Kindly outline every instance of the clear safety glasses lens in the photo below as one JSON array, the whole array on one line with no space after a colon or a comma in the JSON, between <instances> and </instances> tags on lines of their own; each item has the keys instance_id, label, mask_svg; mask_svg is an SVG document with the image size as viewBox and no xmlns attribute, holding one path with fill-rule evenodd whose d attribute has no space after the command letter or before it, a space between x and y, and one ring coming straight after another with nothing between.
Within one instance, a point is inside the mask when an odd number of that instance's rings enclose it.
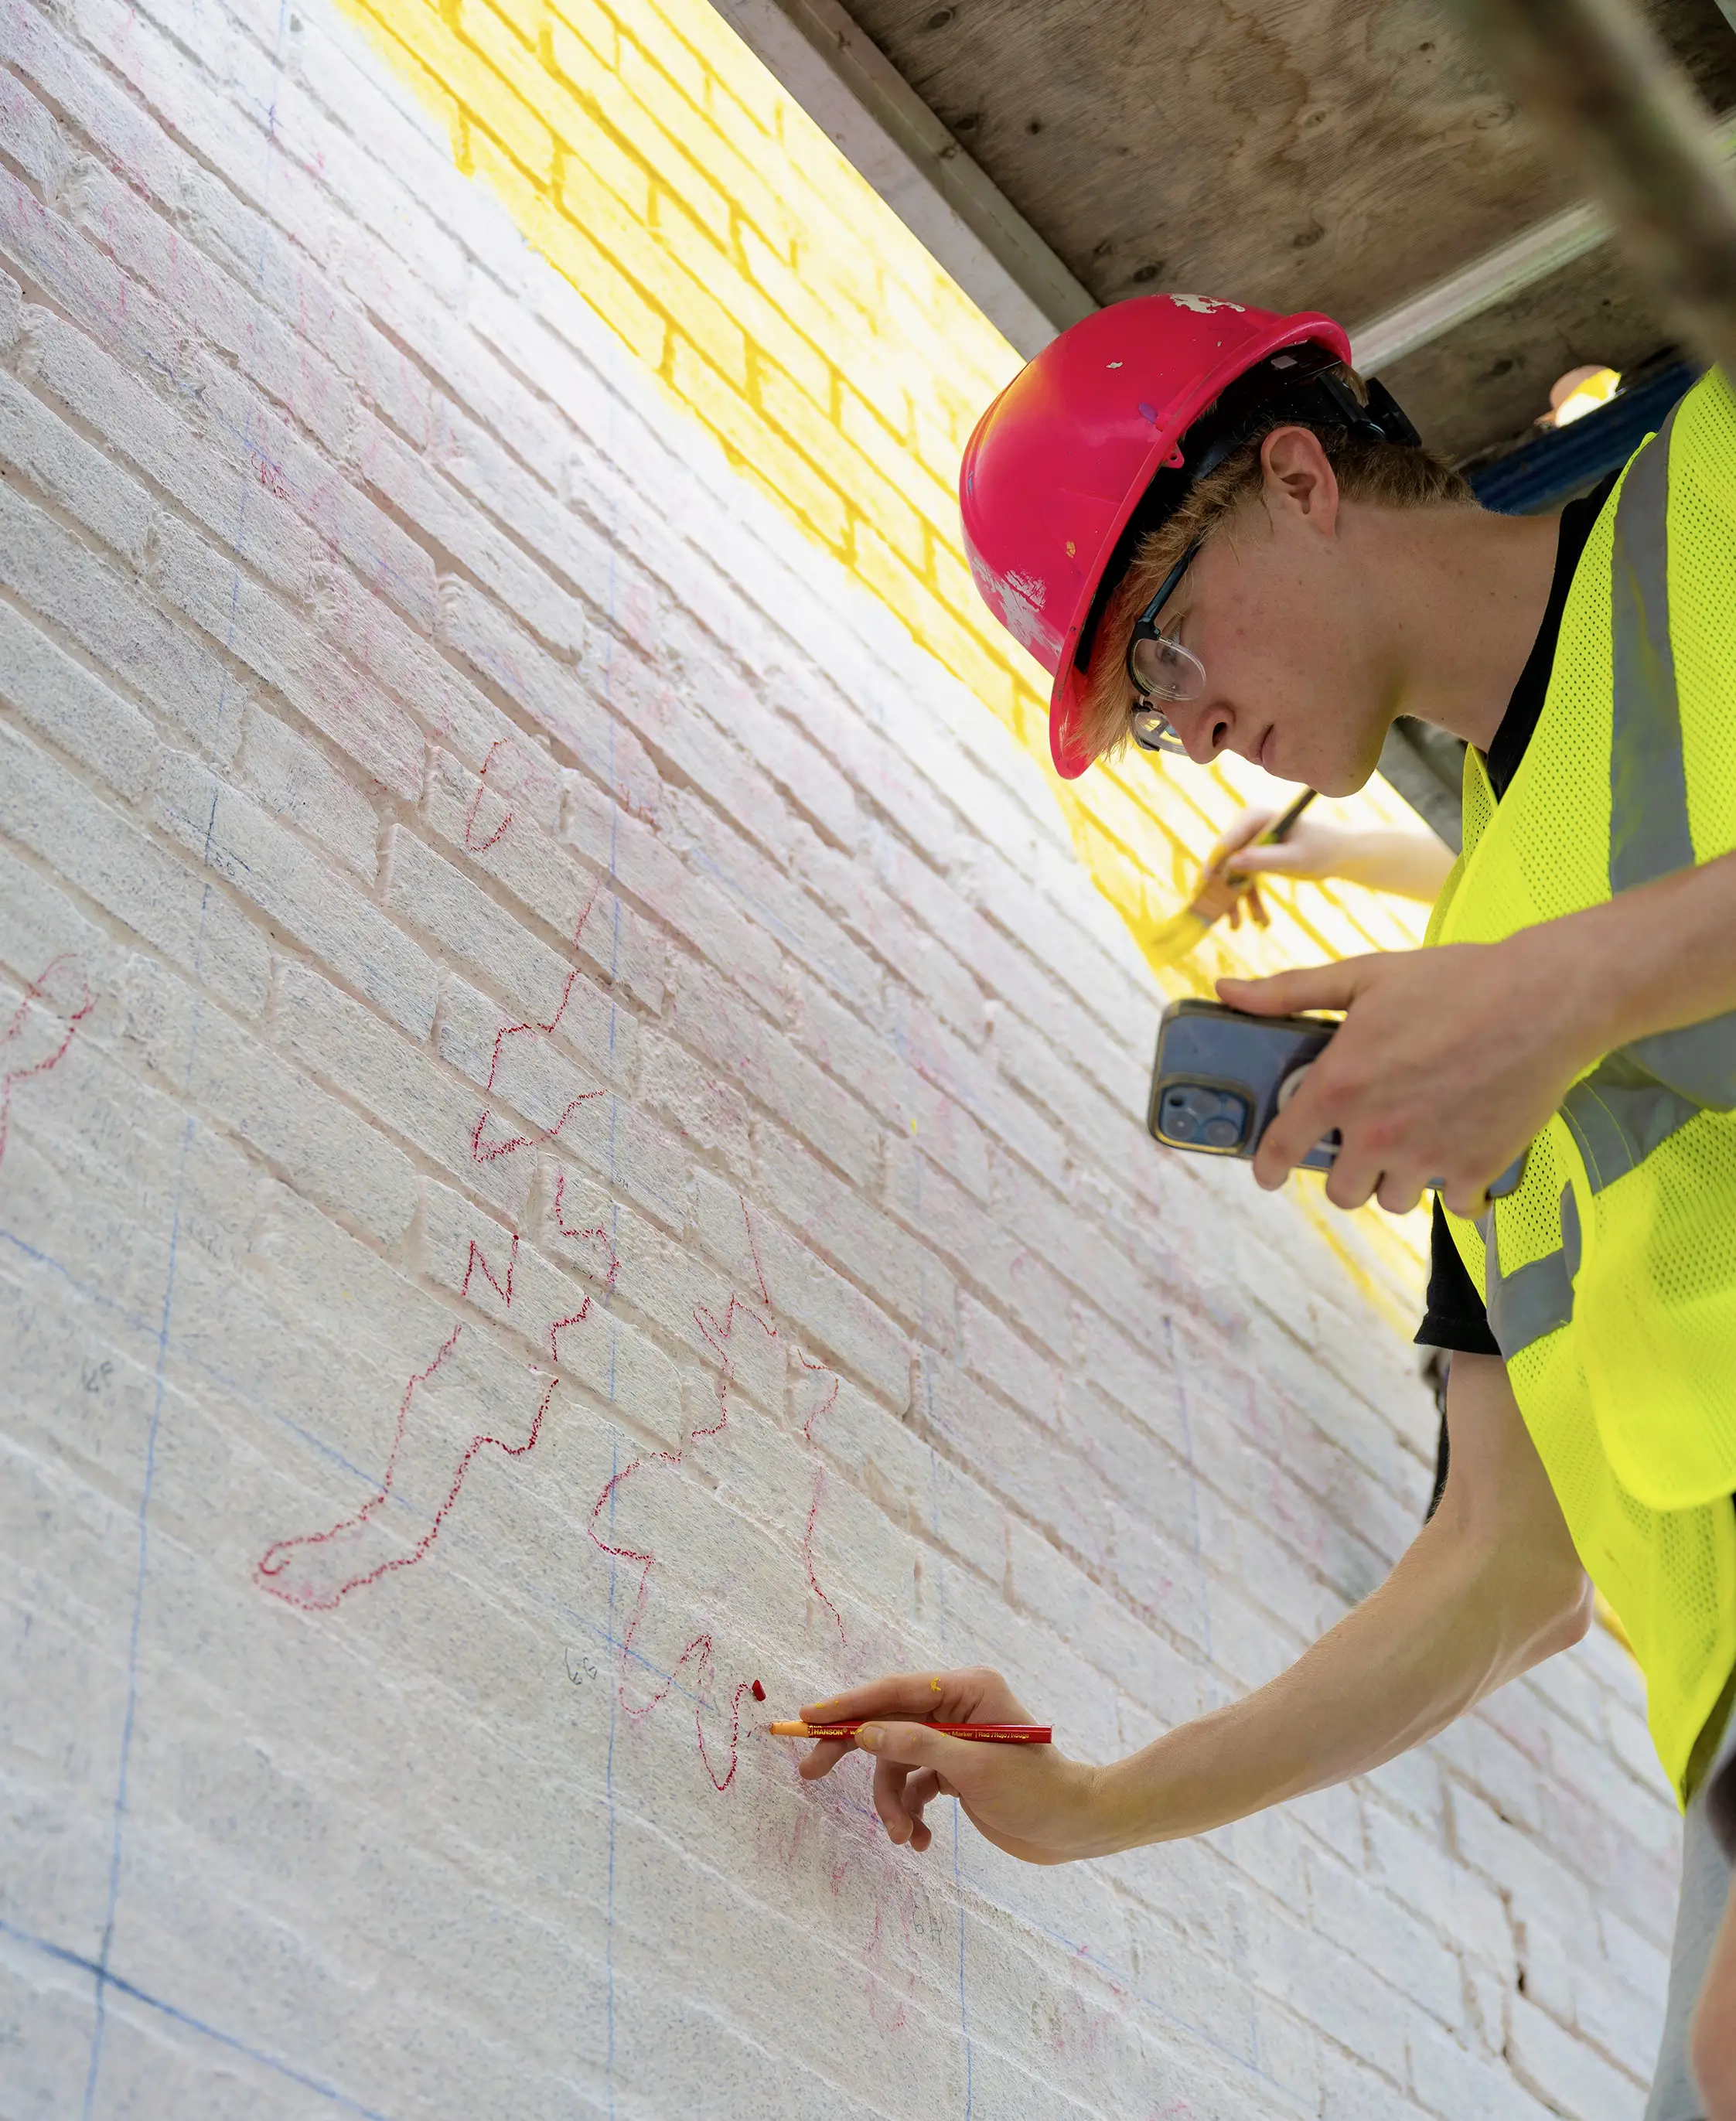
<instances>
[{"instance_id":1,"label":"clear safety glasses lens","mask_svg":"<svg viewBox=\"0 0 1736 2121\"><path fill-rule=\"evenodd\" d=\"M1168 719L1159 708L1142 704L1135 704L1131 715L1131 734L1136 746L1143 750L1185 755L1185 748L1174 730Z\"/></svg>"},{"instance_id":2,"label":"clear safety glasses lens","mask_svg":"<svg viewBox=\"0 0 1736 2121\"><path fill-rule=\"evenodd\" d=\"M1138 638L1133 642L1128 658L1128 674L1146 700L1159 703L1187 704L1204 697L1207 676L1200 660L1179 642L1160 634Z\"/></svg>"}]
</instances>

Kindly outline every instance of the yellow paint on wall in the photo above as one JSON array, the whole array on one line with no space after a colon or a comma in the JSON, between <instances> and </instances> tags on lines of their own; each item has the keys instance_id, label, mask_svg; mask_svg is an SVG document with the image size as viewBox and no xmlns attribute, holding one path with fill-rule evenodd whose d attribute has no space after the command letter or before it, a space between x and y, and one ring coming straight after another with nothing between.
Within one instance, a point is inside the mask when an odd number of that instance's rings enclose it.
<instances>
[{"instance_id":1,"label":"yellow paint on wall","mask_svg":"<svg viewBox=\"0 0 1736 2121\"><path fill-rule=\"evenodd\" d=\"M1234 760L1208 771L1134 760L1064 785L1048 768L1045 674L993 623L973 589L959 539L954 481L962 448L981 410L1020 366L1016 353L707 2L697 0L343 0L348 11L450 132L455 161L500 196L525 235L721 445L730 463L890 608L914 637L1008 725L1048 775L1080 858L1141 944L1190 895L1201 855L1244 800L1285 800L1286 792ZM1169 991L1207 991L1212 977L1419 941L1416 911L1356 888L1276 888L1271 930L1217 931L1183 965L1159 971ZM1396 1321L1410 1308L1423 1255L1420 1218L1398 1224L1370 1213L1354 1230L1302 1179L1303 1197L1323 1236ZM1399 821L1409 813L1379 784L1343 807L1351 819Z\"/></svg>"}]
</instances>

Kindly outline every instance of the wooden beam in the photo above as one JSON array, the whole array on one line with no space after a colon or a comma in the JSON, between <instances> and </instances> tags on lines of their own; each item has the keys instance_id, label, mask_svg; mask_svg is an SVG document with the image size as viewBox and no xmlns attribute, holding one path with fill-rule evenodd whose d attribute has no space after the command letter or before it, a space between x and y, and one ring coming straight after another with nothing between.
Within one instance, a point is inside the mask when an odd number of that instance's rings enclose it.
<instances>
[{"instance_id":1,"label":"wooden beam","mask_svg":"<svg viewBox=\"0 0 1736 2121\"><path fill-rule=\"evenodd\" d=\"M1362 374L1376 373L1552 275L1611 239L1612 224L1601 206L1585 202L1550 217L1351 330L1353 360ZM1727 114L1715 124L1715 138L1724 160L1736 156L1736 114Z\"/></svg>"},{"instance_id":2,"label":"wooden beam","mask_svg":"<svg viewBox=\"0 0 1736 2121\"><path fill-rule=\"evenodd\" d=\"M939 263L1026 358L1098 305L836 0L712 0L720 12Z\"/></svg>"}]
</instances>

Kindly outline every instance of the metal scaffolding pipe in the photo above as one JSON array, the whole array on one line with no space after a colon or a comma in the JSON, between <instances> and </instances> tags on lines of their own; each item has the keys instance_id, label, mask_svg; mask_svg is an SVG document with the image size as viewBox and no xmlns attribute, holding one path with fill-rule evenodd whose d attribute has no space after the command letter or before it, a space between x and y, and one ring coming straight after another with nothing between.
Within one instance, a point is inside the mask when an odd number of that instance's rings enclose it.
<instances>
[{"instance_id":1,"label":"metal scaffolding pipe","mask_svg":"<svg viewBox=\"0 0 1736 2121\"><path fill-rule=\"evenodd\" d=\"M1495 62L1522 109L1550 138L1603 206L1629 258L1651 283L1683 338L1736 379L1736 184L1720 157L1714 128L1681 69L1626 0L1453 0L1460 17Z\"/></svg>"}]
</instances>

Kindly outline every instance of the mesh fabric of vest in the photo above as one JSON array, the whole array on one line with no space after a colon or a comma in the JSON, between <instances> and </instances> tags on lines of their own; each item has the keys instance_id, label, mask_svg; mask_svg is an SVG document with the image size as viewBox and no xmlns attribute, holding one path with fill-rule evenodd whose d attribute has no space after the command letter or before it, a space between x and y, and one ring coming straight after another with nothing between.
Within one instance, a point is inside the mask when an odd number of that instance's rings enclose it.
<instances>
[{"instance_id":1,"label":"mesh fabric of vest","mask_svg":"<svg viewBox=\"0 0 1736 2121\"><path fill-rule=\"evenodd\" d=\"M1515 1349L1502 1340L1514 1391L1585 1567L1622 1620L1647 1680L1650 1727L1664 1765L1681 1792L1692 1746L1736 1657L1736 1117L1701 1093L1650 1152L1588 1168L1580 1136L1558 1115L1531 1145L1521 1187L1492 1210L1499 1275L1493 1278L1476 1227L1449 1217L1463 1257L1490 1298L1524 1266L1559 1255L1571 1275L1570 1319ZM1478 754L1467 756L1464 848L1430 923L1430 942L1489 941L1605 901L1611 894L1612 750L1614 739L1613 551L1620 486L1603 508L1575 573L1539 726L1504 799L1496 806ZM1668 603L1692 855L1701 861L1736 848L1736 406L1721 380L1709 376L1682 401L1668 441ZM1651 1040L1636 1051L1668 1079L1674 1049ZM1736 1103L1736 1026L1728 1099ZM1599 1070L1580 1094L1597 1098ZM1573 1210L1563 1232L1563 1188Z\"/></svg>"}]
</instances>

